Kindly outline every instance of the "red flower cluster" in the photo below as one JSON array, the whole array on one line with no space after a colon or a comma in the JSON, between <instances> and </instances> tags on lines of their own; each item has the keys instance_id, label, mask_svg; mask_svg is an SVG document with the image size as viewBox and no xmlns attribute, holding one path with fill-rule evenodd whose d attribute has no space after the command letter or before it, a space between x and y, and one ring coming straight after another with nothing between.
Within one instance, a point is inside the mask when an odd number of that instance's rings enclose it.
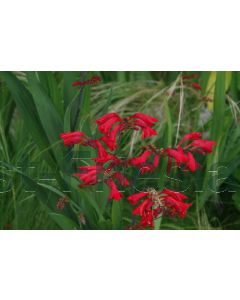
<instances>
[{"instance_id":1,"label":"red flower cluster","mask_svg":"<svg viewBox=\"0 0 240 300\"><path fill-rule=\"evenodd\" d=\"M188 83L190 81L191 86L195 89L198 90L202 90L202 88L200 84L196 82L191 82L192 79L197 79L199 78L199 74L195 73L194 74L188 75L182 75L182 79L184 83Z\"/></svg>"},{"instance_id":2,"label":"red flower cluster","mask_svg":"<svg viewBox=\"0 0 240 300\"><path fill-rule=\"evenodd\" d=\"M159 120L141 113L136 113L129 117L123 119L119 117L116 113L109 113L96 120L96 122L98 125L98 130L105 135L101 138L111 150L117 149L117 143L116 141L118 133L128 129L137 130L142 130L142 140L153 135L157 135L156 130L152 129L153 125Z\"/></svg>"},{"instance_id":3,"label":"red flower cluster","mask_svg":"<svg viewBox=\"0 0 240 300\"><path fill-rule=\"evenodd\" d=\"M72 85L73 87L77 86L81 86L95 84L101 81L101 77L97 76L93 76L91 79L84 81L80 82L82 81L73 82Z\"/></svg>"},{"instance_id":4,"label":"red flower cluster","mask_svg":"<svg viewBox=\"0 0 240 300\"><path fill-rule=\"evenodd\" d=\"M121 172L115 171L111 168L107 168L107 169L100 165L94 166L85 166L79 167L80 171L80 173L73 174L84 182L79 186L82 187L90 185L94 185L101 181L102 181L107 184L110 189L109 199L112 199L119 200L123 197L122 193L120 193L116 184L114 180L118 180L119 184L125 187L129 185L129 181L127 179ZM100 175L100 178L97 176Z\"/></svg>"},{"instance_id":5,"label":"red flower cluster","mask_svg":"<svg viewBox=\"0 0 240 300\"><path fill-rule=\"evenodd\" d=\"M71 132L69 133L64 133L60 134L60 138L63 139L65 147L66 146L71 146L76 144L80 144L84 146L88 146L98 150L98 156L95 160L100 163L100 162L104 162L104 161L109 159L113 156L109 154L106 151L100 141L100 139L93 139L89 137L82 132Z\"/></svg>"},{"instance_id":6,"label":"red flower cluster","mask_svg":"<svg viewBox=\"0 0 240 300\"><path fill-rule=\"evenodd\" d=\"M187 209L192 205L183 202L183 200L189 198L182 193L173 191L169 189L163 189L160 193L150 188L148 192L141 192L128 197L131 204L136 205L142 198L142 202L138 206L133 209L133 215L140 215L141 217L140 225L144 227L151 226L149 227L154 227L154 218L161 215L164 216L169 216L171 217L178 216L181 218L185 218Z\"/></svg>"},{"instance_id":7,"label":"red flower cluster","mask_svg":"<svg viewBox=\"0 0 240 300\"><path fill-rule=\"evenodd\" d=\"M101 143L105 143L110 150L115 150L117 147L117 135L118 133L128 129L138 130L142 129L142 138L146 138L152 135L156 135L157 133L152 127L158 120L154 118L140 113L136 113L129 117L123 119L115 113L109 113L96 120L100 132L105 135L96 140L89 137L82 132L61 133L60 138L64 140L64 145L69 146L79 144L97 149L98 153L98 157L92 159L99 165L91 166L83 166L79 168L81 171L73 175L77 177L83 182L80 187L97 184L99 182L104 182L110 189L109 199L120 200L123 196L118 189L115 181L117 181L120 185L125 187L129 185L127 178L120 172L114 169L120 165L126 166L129 165L128 160L124 161L112 154L107 152ZM107 168L102 165L106 163L110 163Z\"/></svg>"},{"instance_id":8,"label":"red flower cluster","mask_svg":"<svg viewBox=\"0 0 240 300\"><path fill-rule=\"evenodd\" d=\"M195 159L193 155L195 153L199 153L203 155L206 155L207 153L211 153L213 147L216 143L214 141L210 141L201 139L203 133L199 132L192 132L194 133L189 133L184 136L180 141L178 145L175 149L169 148L163 151L169 158L168 163L168 169L170 169L172 165L172 163L173 159L176 163L179 168L181 165L185 166L185 170L189 170L192 172L196 171L200 166ZM184 146L181 145L190 141L191 142Z\"/></svg>"},{"instance_id":9,"label":"red flower cluster","mask_svg":"<svg viewBox=\"0 0 240 300\"><path fill-rule=\"evenodd\" d=\"M119 186L126 187L130 185L130 181L119 171L119 166L126 168L133 166L139 169L139 172L142 174L156 170L162 157L168 157L168 170L172 167L173 161L180 168L194 172L200 167L194 156L195 152L204 155L212 152L215 142L202 139L202 133L198 132L188 133L181 139L176 148L159 149L151 143L145 146L142 152L139 156L126 159L118 157L113 151L118 148L118 135L127 130L141 130L143 140L158 133L152 128L158 120L157 119L139 112L125 118L122 118L117 114L113 112L107 114L96 120L98 126L98 130L103 134L100 138L96 139L89 137L82 132L78 132L62 133L60 136L66 146L72 146L76 144L80 144L86 147L90 147L97 150L98 156L91 159L97 164L89 166L80 166L78 173L72 174L82 181L80 187L90 186L102 182L108 186L110 191L108 199L120 200L125 196L119 190ZM149 189L148 191L139 193L132 195L127 198L132 205L138 205L133 209L132 214L140 216L140 221L139 228L154 227L154 219L160 216L167 216L185 218L187 209L192 205L184 202L188 198L184 194L167 189L160 191Z\"/></svg>"}]
</instances>

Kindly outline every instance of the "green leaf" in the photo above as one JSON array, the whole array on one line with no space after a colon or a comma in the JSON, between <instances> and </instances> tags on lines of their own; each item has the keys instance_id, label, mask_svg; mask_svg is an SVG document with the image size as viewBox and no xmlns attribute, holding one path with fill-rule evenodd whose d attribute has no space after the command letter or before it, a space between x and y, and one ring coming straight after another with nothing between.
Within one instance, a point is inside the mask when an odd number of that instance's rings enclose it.
<instances>
[{"instance_id":1,"label":"green leaf","mask_svg":"<svg viewBox=\"0 0 240 300\"><path fill-rule=\"evenodd\" d=\"M200 198L200 202L199 204L201 208L207 200L209 196L209 188L208 188L210 177L210 170L211 166L219 161L219 154L221 147L221 140L224 135L224 123L226 110L225 97L225 72L217 72L216 76L216 80L214 92L213 112L213 116L210 130L211 140L216 141L217 145L214 149L212 154L207 157L207 162L203 184L202 188L203 192Z\"/></svg>"},{"instance_id":2,"label":"green leaf","mask_svg":"<svg viewBox=\"0 0 240 300\"><path fill-rule=\"evenodd\" d=\"M63 130L63 123L58 112L54 106L53 102L51 100L38 79L35 72L27 72L27 76L30 90L33 96L33 99L40 119L40 123L44 129L45 134L48 138L49 144L56 144L52 148L52 152L54 153L55 159L58 163L59 168L62 169L64 168L63 157L63 152L62 145L58 144L60 141L59 135Z\"/></svg>"},{"instance_id":3,"label":"green leaf","mask_svg":"<svg viewBox=\"0 0 240 300\"><path fill-rule=\"evenodd\" d=\"M59 141L59 135L61 132L63 128L63 124L60 117L48 95L37 78L35 73L33 72L27 72L27 76L30 90L33 96L33 97L38 113L42 126L44 129L50 143L55 143L53 142Z\"/></svg>"},{"instance_id":4,"label":"green leaf","mask_svg":"<svg viewBox=\"0 0 240 300\"><path fill-rule=\"evenodd\" d=\"M1 72L1 76L6 82L14 100L19 110L21 115L24 120L25 124L37 145L39 146L40 150L43 150L49 146L49 142L45 131L40 121L38 113L32 96L28 90L25 87L22 82L18 79L10 72ZM54 168L55 164L52 151L47 151L49 152L45 152L45 157L50 165Z\"/></svg>"},{"instance_id":5,"label":"green leaf","mask_svg":"<svg viewBox=\"0 0 240 300\"><path fill-rule=\"evenodd\" d=\"M72 220L65 216L61 214L55 213L49 213L50 218L52 218L62 229L67 230L77 229L78 227Z\"/></svg>"},{"instance_id":6,"label":"green leaf","mask_svg":"<svg viewBox=\"0 0 240 300\"><path fill-rule=\"evenodd\" d=\"M61 116L63 116L64 105L61 93L60 92L60 88L59 90L58 83L56 77L55 75L54 77L54 72L46 71L38 71L37 74L42 85L47 93L49 97L52 101L56 109Z\"/></svg>"},{"instance_id":7,"label":"green leaf","mask_svg":"<svg viewBox=\"0 0 240 300\"><path fill-rule=\"evenodd\" d=\"M240 189L238 189L235 193L232 198L234 202L234 204L238 210L239 212L240 210Z\"/></svg>"},{"instance_id":8,"label":"green leaf","mask_svg":"<svg viewBox=\"0 0 240 300\"><path fill-rule=\"evenodd\" d=\"M211 137L214 141L218 142L220 139L222 135L223 131L224 119L226 106L225 103L225 72L217 72L217 76L215 90L214 97L213 118L211 129Z\"/></svg>"},{"instance_id":9,"label":"green leaf","mask_svg":"<svg viewBox=\"0 0 240 300\"><path fill-rule=\"evenodd\" d=\"M64 87L64 105L65 109L66 109L76 96L78 93L79 89L75 87L72 86L72 83L78 79L80 73L78 72L72 71L68 71L63 73Z\"/></svg>"},{"instance_id":10,"label":"green leaf","mask_svg":"<svg viewBox=\"0 0 240 300\"><path fill-rule=\"evenodd\" d=\"M112 219L113 229L121 229L122 225L122 205L121 200L117 201L113 200L112 205Z\"/></svg>"}]
</instances>

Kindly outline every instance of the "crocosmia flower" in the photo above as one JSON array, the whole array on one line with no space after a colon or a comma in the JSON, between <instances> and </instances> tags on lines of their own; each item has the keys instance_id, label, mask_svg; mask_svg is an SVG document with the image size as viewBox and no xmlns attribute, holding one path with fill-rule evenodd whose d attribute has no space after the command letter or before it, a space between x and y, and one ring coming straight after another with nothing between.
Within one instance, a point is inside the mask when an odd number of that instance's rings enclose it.
<instances>
[{"instance_id":1,"label":"crocosmia flower","mask_svg":"<svg viewBox=\"0 0 240 300\"><path fill-rule=\"evenodd\" d=\"M142 130L142 140L153 135L157 135L157 131L152 128L154 124L158 121L157 119L147 115L140 113L136 113L133 115L125 118L121 118L118 114L114 113L109 113L96 120L98 127L99 131L105 135L102 139L111 150L116 149L117 145L117 141L116 141L118 133L128 129L137 130Z\"/></svg>"},{"instance_id":2,"label":"crocosmia flower","mask_svg":"<svg viewBox=\"0 0 240 300\"><path fill-rule=\"evenodd\" d=\"M76 144L80 144L83 146L88 146L97 150L98 152L98 157L94 159L98 164L103 163L111 159L112 155L107 152L101 143L101 139L93 139L81 132L74 132L70 133L61 133L60 138L64 141L64 145L68 146L72 146Z\"/></svg>"},{"instance_id":3,"label":"crocosmia flower","mask_svg":"<svg viewBox=\"0 0 240 300\"><path fill-rule=\"evenodd\" d=\"M167 158L167 172L170 172L174 164L180 169L187 171L194 172L201 167L196 158L196 154L206 155L212 152L216 142L209 140L203 140L201 132L191 132L184 135L175 147L158 148L152 143L145 145L139 149L136 143L133 153L140 154L129 157L120 151L119 141L118 136L128 130L141 131L142 140L158 134L153 127L158 120L148 115L138 112L126 118L121 118L116 112L111 112L96 120L99 132L103 135L96 139L88 136L84 133L79 131L63 133L60 136L65 146L81 145L80 150L82 146L95 149L96 155L90 161L96 165L80 166L78 172L72 175L80 180L80 188L96 185L101 182L107 185L109 189L108 199L117 201L124 198L124 194L120 188L129 186L132 182L124 175L122 170L127 170L129 175L129 169L134 168L138 168L140 175L149 172L158 171L159 162L163 158ZM187 211L191 204L184 201L189 198L182 193L165 188L160 191L150 188L146 190L126 197L131 205L133 205L132 214L132 225L126 227L130 229L136 229L153 228L155 220L160 217L174 217L185 218ZM57 205L58 209L64 209L65 202L61 198ZM186 75L182 80L187 81L197 77L194 75ZM200 89L196 83L195 88ZM159 174L161 177L165 174Z\"/></svg>"},{"instance_id":4,"label":"crocosmia flower","mask_svg":"<svg viewBox=\"0 0 240 300\"><path fill-rule=\"evenodd\" d=\"M184 201L188 197L179 192L176 192L169 189L163 189L162 191L158 192L153 189L148 189L150 190L146 192L142 192L129 196L128 199L131 204L136 205L140 201L141 201L133 210L133 215L140 215L141 219L140 224L145 227L150 226L148 227L153 227L153 220L158 216L164 216L173 217L177 216L181 218L186 217L186 213L187 209L192 205L184 202Z\"/></svg>"},{"instance_id":5,"label":"crocosmia flower","mask_svg":"<svg viewBox=\"0 0 240 300\"><path fill-rule=\"evenodd\" d=\"M136 157L134 157L128 160L128 164L134 166L136 166L139 170L141 174L143 174L147 172L151 172L153 171L158 167L159 163L161 150L157 150L153 145L148 145L144 151L140 156ZM152 159L149 161L150 157Z\"/></svg>"},{"instance_id":6,"label":"crocosmia flower","mask_svg":"<svg viewBox=\"0 0 240 300\"><path fill-rule=\"evenodd\" d=\"M188 147L192 147L192 151L197 151L204 155L204 154L211 153L213 150L213 146L217 145L215 144L217 143L213 141L203 140L196 140L189 144Z\"/></svg>"},{"instance_id":7,"label":"crocosmia flower","mask_svg":"<svg viewBox=\"0 0 240 300\"><path fill-rule=\"evenodd\" d=\"M60 137L63 141L65 146L72 146L72 145L84 143L86 139L86 135L82 132L70 132L68 133L64 133L60 134Z\"/></svg>"},{"instance_id":8,"label":"crocosmia flower","mask_svg":"<svg viewBox=\"0 0 240 300\"><path fill-rule=\"evenodd\" d=\"M182 139L181 139L176 148L168 148L164 150L164 152L169 158L168 166L172 166L172 161L175 161L178 167L184 166L185 170L189 170L192 172L194 172L202 166L196 161L196 160L193 154L197 152L203 155L207 155L205 154L210 153L213 151L213 146L217 144L213 141L205 140L201 140L202 134L201 132L194 132L186 134Z\"/></svg>"},{"instance_id":9,"label":"crocosmia flower","mask_svg":"<svg viewBox=\"0 0 240 300\"><path fill-rule=\"evenodd\" d=\"M193 133L189 133L185 135L184 135L178 144L179 145L180 145L187 141L199 139L202 137L202 133L200 132L191 132Z\"/></svg>"},{"instance_id":10,"label":"crocosmia flower","mask_svg":"<svg viewBox=\"0 0 240 300\"><path fill-rule=\"evenodd\" d=\"M98 184L96 183L101 182L102 182L108 185L109 189L110 189L109 200L111 199L120 200L123 196L118 189L118 188L115 181L117 180L120 184L121 185L125 187L129 185L129 182L127 178L122 174L110 168L104 168L103 166L97 165L93 165L95 166L83 166L79 167L80 172L74 174L72 175L77 177L84 183L80 184L80 188L81 187Z\"/></svg>"},{"instance_id":11,"label":"crocosmia flower","mask_svg":"<svg viewBox=\"0 0 240 300\"><path fill-rule=\"evenodd\" d=\"M193 88L197 90L202 90L202 87L200 86L201 85L195 82L193 82L192 85Z\"/></svg>"}]
</instances>

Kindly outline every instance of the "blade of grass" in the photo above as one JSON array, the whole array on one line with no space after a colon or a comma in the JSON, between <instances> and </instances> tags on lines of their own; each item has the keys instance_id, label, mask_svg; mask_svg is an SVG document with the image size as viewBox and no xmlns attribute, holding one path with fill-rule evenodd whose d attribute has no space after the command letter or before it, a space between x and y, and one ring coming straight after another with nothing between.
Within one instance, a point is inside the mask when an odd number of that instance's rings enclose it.
<instances>
[{"instance_id":1,"label":"blade of grass","mask_svg":"<svg viewBox=\"0 0 240 300\"><path fill-rule=\"evenodd\" d=\"M209 180L210 172L209 174L210 169L213 164L218 162L219 156L219 151L221 144L221 139L224 133L224 124L226 104L225 103L225 72L217 72L215 87L213 106L213 114L210 132L210 138L218 144L214 149L213 153L207 157L207 162L206 169L203 184L202 195L200 198L200 202L199 204L201 208L207 200L209 192L208 188Z\"/></svg>"},{"instance_id":2,"label":"blade of grass","mask_svg":"<svg viewBox=\"0 0 240 300\"><path fill-rule=\"evenodd\" d=\"M36 107L32 96L28 90L25 87L21 81L16 78L11 72L1 72L1 76L6 82L8 86L13 98L16 103L19 110L30 133L31 133L32 137L36 143L40 148L42 150L49 146L49 142L43 127L42 127ZM53 155L51 151L45 153L45 157L50 165L55 168L55 161Z\"/></svg>"}]
</instances>

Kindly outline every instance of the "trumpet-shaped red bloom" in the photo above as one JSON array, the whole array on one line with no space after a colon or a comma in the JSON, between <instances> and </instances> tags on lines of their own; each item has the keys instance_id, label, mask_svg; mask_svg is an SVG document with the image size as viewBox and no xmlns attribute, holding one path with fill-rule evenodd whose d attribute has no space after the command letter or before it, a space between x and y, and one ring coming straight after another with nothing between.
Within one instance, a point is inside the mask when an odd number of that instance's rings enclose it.
<instances>
[{"instance_id":1,"label":"trumpet-shaped red bloom","mask_svg":"<svg viewBox=\"0 0 240 300\"><path fill-rule=\"evenodd\" d=\"M198 164L193 155L188 151L184 151L182 147L179 146L175 149L166 149L165 152L169 158L168 165L168 173L170 170L172 165L172 161L174 160L179 168L182 166L185 166L185 170L190 170L191 172L195 172L200 166L200 164Z\"/></svg>"},{"instance_id":2,"label":"trumpet-shaped red bloom","mask_svg":"<svg viewBox=\"0 0 240 300\"><path fill-rule=\"evenodd\" d=\"M60 134L60 137L63 141L65 146L71 146L77 144L81 144L85 142L87 137L86 136L83 132L70 132L68 133L64 133Z\"/></svg>"},{"instance_id":3,"label":"trumpet-shaped red bloom","mask_svg":"<svg viewBox=\"0 0 240 300\"><path fill-rule=\"evenodd\" d=\"M95 166L83 166L79 167L80 171L79 173L76 173L72 175L75 176L79 178L84 183L79 186L81 187L89 185L93 185L97 184L98 180L97 174L104 174L105 170L106 172L105 167L97 165L99 166L93 165Z\"/></svg>"},{"instance_id":4,"label":"trumpet-shaped red bloom","mask_svg":"<svg viewBox=\"0 0 240 300\"><path fill-rule=\"evenodd\" d=\"M191 140L196 140L201 138L202 137L202 133L200 132L191 132L193 133L189 133L185 135L184 135L178 144L179 146L185 142Z\"/></svg>"},{"instance_id":5,"label":"trumpet-shaped red bloom","mask_svg":"<svg viewBox=\"0 0 240 300\"><path fill-rule=\"evenodd\" d=\"M202 90L202 88L199 83L195 82L191 82L192 79L197 79L199 76L199 74L198 74L194 73L196 74L186 75L182 75L182 78L184 82L188 81L186 82L190 81L192 87L197 90Z\"/></svg>"},{"instance_id":6,"label":"trumpet-shaped red bloom","mask_svg":"<svg viewBox=\"0 0 240 300\"><path fill-rule=\"evenodd\" d=\"M68 146L72 146L76 144L80 144L84 146L88 146L98 150L98 157L94 159L96 162L100 164L105 162L111 159L113 155L109 154L104 148L100 141L102 140L100 139L93 139L81 132L74 132L70 133L64 133L60 134L60 138L64 140L64 145Z\"/></svg>"},{"instance_id":7,"label":"trumpet-shaped red bloom","mask_svg":"<svg viewBox=\"0 0 240 300\"><path fill-rule=\"evenodd\" d=\"M178 216L181 218L185 218L187 210L192 204L188 203L185 203L182 201L188 198L184 194L167 189L164 189L161 193L162 199L163 207L161 207L163 214L167 216L173 217Z\"/></svg>"},{"instance_id":8,"label":"trumpet-shaped red bloom","mask_svg":"<svg viewBox=\"0 0 240 300\"><path fill-rule=\"evenodd\" d=\"M190 170L191 172L195 172L197 169L201 167L201 166L195 159L191 152L187 152L187 157L188 159L186 163L186 170Z\"/></svg>"},{"instance_id":9,"label":"trumpet-shaped red bloom","mask_svg":"<svg viewBox=\"0 0 240 300\"><path fill-rule=\"evenodd\" d=\"M183 164L186 163L188 160L188 158L184 152L182 147L178 146L178 147L174 149L170 148L165 150L165 153L171 158L175 160L176 164L180 167L182 163Z\"/></svg>"},{"instance_id":10,"label":"trumpet-shaped red bloom","mask_svg":"<svg viewBox=\"0 0 240 300\"><path fill-rule=\"evenodd\" d=\"M193 88L197 90L202 90L202 87L200 86L201 85L195 82L193 82L192 85Z\"/></svg>"},{"instance_id":11,"label":"trumpet-shaped red bloom","mask_svg":"<svg viewBox=\"0 0 240 300\"><path fill-rule=\"evenodd\" d=\"M96 120L98 127L99 131L105 135L102 139L111 150L116 149L117 145L116 141L118 133L128 129L137 130L142 130L142 139L155 135L158 133L151 127L159 120L150 116L140 113L136 113L130 117L122 118L116 113L109 113Z\"/></svg>"},{"instance_id":12,"label":"trumpet-shaped red bloom","mask_svg":"<svg viewBox=\"0 0 240 300\"><path fill-rule=\"evenodd\" d=\"M149 145L146 149L140 156L132 158L128 160L128 164L136 167L139 168L141 174L143 174L147 172L151 172L158 167L159 162L160 158L160 152L155 149L152 145ZM153 156L152 163L148 162L148 160L151 156Z\"/></svg>"},{"instance_id":13,"label":"trumpet-shaped red bloom","mask_svg":"<svg viewBox=\"0 0 240 300\"><path fill-rule=\"evenodd\" d=\"M169 189L163 189L160 193L152 189L148 192L142 192L129 196L128 199L132 205L136 205L138 201L142 200L138 206L133 209L133 215L140 215L141 219L140 224L145 227L149 226L152 227L154 218L155 218L159 215L168 216L173 217L178 216L181 218L185 218L187 209L192 205L187 203L183 202L188 197L181 193L173 191Z\"/></svg>"},{"instance_id":14,"label":"trumpet-shaped red bloom","mask_svg":"<svg viewBox=\"0 0 240 300\"><path fill-rule=\"evenodd\" d=\"M148 195L150 193L146 192L140 192L135 194L134 194L128 197L128 201L129 200L131 204L135 205L140 199Z\"/></svg>"},{"instance_id":15,"label":"trumpet-shaped red bloom","mask_svg":"<svg viewBox=\"0 0 240 300\"><path fill-rule=\"evenodd\" d=\"M76 173L72 175L75 176L79 178L79 179L84 182L79 186L82 187L90 185L94 185L101 181L108 185L110 189L109 199L113 199L118 200L122 198L123 196L119 191L115 182L114 183L114 179L118 180L119 184L123 186L128 186L129 182L125 176L119 172L114 171L110 168L103 168L105 167L98 165L94 165L96 166L85 166L79 167L80 171L79 173Z\"/></svg>"},{"instance_id":16,"label":"trumpet-shaped red bloom","mask_svg":"<svg viewBox=\"0 0 240 300\"><path fill-rule=\"evenodd\" d=\"M101 139L108 147L112 152L114 150L117 149L118 145L117 144L117 136L118 134L121 130L121 124L117 124L119 125L116 125L112 131L105 136L101 137Z\"/></svg>"},{"instance_id":17,"label":"trumpet-shaped red bloom","mask_svg":"<svg viewBox=\"0 0 240 300\"><path fill-rule=\"evenodd\" d=\"M197 140L193 141L190 145L189 143L188 147L192 147L192 150L195 151L196 151L196 150L202 154L211 153L213 150L213 146L216 145L216 142L207 140Z\"/></svg>"},{"instance_id":18,"label":"trumpet-shaped red bloom","mask_svg":"<svg viewBox=\"0 0 240 300\"><path fill-rule=\"evenodd\" d=\"M106 184L108 185L110 189L110 192L109 199L121 200L119 199L123 198L123 194L119 191L114 181L110 178L111 179L106 180Z\"/></svg>"},{"instance_id":19,"label":"trumpet-shaped red bloom","mask_svg":"<svg viewBox=\"0 0 240 300\"><path fill-rule=\"evenodd\" d=\"M201 167L201 166L195 159L193 155L194 152L198 152L203 155L208 154L206 153L211 153L213 149L213 146L217 144L213 141L199 139L203 136L201 132L193 132L185 135L180 141L177 147L173 149L171 148L164 150L164 153L169 157L168 166L168 172L170 168L173 160L175 161L178 167L185 166L185 170L189 170L194 173L197 169ZM183 143L184 145L187 141L189 144L182 146Z\"/></svg>"},{"instance_id":20,"label":"trumpet-shaped red bloom","mask_svg":"<svg viewBox=\"0 0 240 300\"><path fill-rule=\"evenodd\" d=\"M90 80L82 81L77 81L72 83L73 88L74 87L78 86L82 86L91 84L95 84L99 82L100 80L101 82L101 77L97 76L93 76Z\"/></svg>"}]
</instances>

